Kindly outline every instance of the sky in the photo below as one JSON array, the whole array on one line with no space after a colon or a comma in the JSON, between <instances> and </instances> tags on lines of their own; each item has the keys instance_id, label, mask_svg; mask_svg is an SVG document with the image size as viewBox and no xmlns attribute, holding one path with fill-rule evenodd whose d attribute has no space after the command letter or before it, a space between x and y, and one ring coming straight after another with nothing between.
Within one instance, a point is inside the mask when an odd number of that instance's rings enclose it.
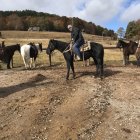
<instances>
[{"instance_id":1,"label":"sky","mask_svg":"<svg viewBox=\"0 0 140 140\"><path fill-rule=\"evenodd\" d=\"M131 21L140 19L140 0L0 0L0 10L6 11L9 10L26 10L26 9L30 10L34 10L40 12L46 12L52 14L56 14L62 16L74 17L78 17L87 21L95 23L96 25L100 25L109 29L114 29L112 30L117 31L119 27L124 27L125 30L126 28L128 23Z\"/></svg>"}]
</instances>

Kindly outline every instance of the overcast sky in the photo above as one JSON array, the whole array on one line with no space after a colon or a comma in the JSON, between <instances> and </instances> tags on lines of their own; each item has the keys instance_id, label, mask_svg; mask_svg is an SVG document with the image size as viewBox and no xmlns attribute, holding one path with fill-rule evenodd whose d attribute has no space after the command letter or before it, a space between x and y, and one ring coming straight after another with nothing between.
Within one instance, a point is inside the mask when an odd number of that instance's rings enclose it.
<instances>
[{"instance_id":1,"label":"overcast sky","mask_svg":"<svg viewBox=\"0 0 140 140\"><path fill-rule=\"evenodd\" d=\"M114 29L116 31L120 26L124 27L125 29L129 21L140 19L140 0L0 0L0 10L23 10L27 9L50 13L55 14L62 16L74 17L78 17L85 20L90 21L96 24L106 27L110 29Z\"/></svg>"}]
</instances>

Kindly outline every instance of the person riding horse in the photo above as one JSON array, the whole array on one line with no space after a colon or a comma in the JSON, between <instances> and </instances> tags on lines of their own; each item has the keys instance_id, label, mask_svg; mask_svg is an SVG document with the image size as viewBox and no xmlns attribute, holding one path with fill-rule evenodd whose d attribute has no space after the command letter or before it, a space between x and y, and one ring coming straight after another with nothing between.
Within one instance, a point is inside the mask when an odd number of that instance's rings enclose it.
<instances>
[{"instance_id":1,"label":"person riding horse","mask_svg":"<svg viewBox=\"0 0 140 140\"><path fill-rule=\"evenodd\" d=\"M78 60L82 60L82 57L80 51L81 46L84 45L85 41L84 42L84 38L80 29L76 27L71 26L73 25L68 25L68 28L71 33L71 39L73 42L73 47L72 48L74 53L78 56L77 59Z\"/></svg>"}]
</instances>

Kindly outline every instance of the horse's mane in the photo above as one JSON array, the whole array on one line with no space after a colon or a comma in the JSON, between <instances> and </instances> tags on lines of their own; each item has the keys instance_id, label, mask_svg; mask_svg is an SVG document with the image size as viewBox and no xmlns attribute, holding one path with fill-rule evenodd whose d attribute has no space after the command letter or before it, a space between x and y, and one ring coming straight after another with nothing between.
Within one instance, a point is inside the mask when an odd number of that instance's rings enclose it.
<instances>
[{"instance_id":1,"label":"horse's mane","mask_svg":"<svg viewBox=\"0 0 140 140\"><path fill-rule=\"evenodd\" d=\"M128 44L130 43L125 40L120 39L119 41L122 43L127 44Z\"/></svg>"},{"instance_id":2,"label":"horse's mane","mask_svg":"<svg viewBox=\"0 0 140 140\"><path fill-rule=\"evenodd\" d=\"M4 47L5 51L8 50L12 50L10 51L14 50L12 51L16 50L20 51L20 44L17 44L13 45L9 45Z\"/></svg>"},{"instance_id":3,"label":"horse's mane","mask_svg":"<svg viewBox=\"0 0 140 140\"><path fill-rule=\"evenodd\" d=\"M52 40L49 41L53 43L57 45L56 46L62 47L66 47L70 44L68 43L63 41L57 40L52 39Z\"/></svg>"},{"instance_id":4,"label":"horse's mane","mask_svg":"<svg viewBox=\"0 0 140 140\"><path fill-rule=\"evenodd\" d=\"M68 45L69 43L62 41L58 40L54 40L54 39L50 41L55 42L58 44L62 44L64 47L64 45Z\"/></svg>"}]
</instances>

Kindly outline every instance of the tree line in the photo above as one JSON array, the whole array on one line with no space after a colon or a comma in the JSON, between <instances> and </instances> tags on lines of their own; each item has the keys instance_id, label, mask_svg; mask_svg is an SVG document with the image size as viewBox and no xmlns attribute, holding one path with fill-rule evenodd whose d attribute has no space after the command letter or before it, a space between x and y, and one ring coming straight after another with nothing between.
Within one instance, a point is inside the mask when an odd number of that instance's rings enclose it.
<instances>
[{"instance_id":1,"label":"tree line","mask_svg":"<svg viewBox=\"0 0 140 140\"><path fill-rule=\"evenodd\" d=\"M117 34L118 38L126 38L128 40L132 40L136 41L140 40L140 19L136 21L130 21L127 26L126 30L122 27L121 27L117 30Z\"/></svg>"},{"instance_id":2,"label":"tree line","mask_svg":"<svg viewBox=\"0 0 140 140\"><path fill-rule=\"evenodd\" d=\"M72 19L73 21L74 26L78 27L82 29L87 33L95 35L106 36L115 37L116 35L113 30L110 30L106 28L102 27L91 22L87 22L83 20L76 17L72 18L70 18L63 16L61 17L57 15L40 12L38 12L30 10L25 10L21 11L0 11L0 30L21 30L26 31L30 28L28 27L40 27L40 30L43 31L55 31L64 32L68 32L67 27L67 25L72 23Z\"/></svg>"},{"instance_id":3,"label":"tree line","mask_svg":"<svg viewBox=\"0 0 140 140\"><path fill-rule=\"evenodd\" d=\"M126 30L125 36L127 39L140 40L140 20L136 20L138 21L133 21L129 22Z\"/></svg>"}]
</instances>

